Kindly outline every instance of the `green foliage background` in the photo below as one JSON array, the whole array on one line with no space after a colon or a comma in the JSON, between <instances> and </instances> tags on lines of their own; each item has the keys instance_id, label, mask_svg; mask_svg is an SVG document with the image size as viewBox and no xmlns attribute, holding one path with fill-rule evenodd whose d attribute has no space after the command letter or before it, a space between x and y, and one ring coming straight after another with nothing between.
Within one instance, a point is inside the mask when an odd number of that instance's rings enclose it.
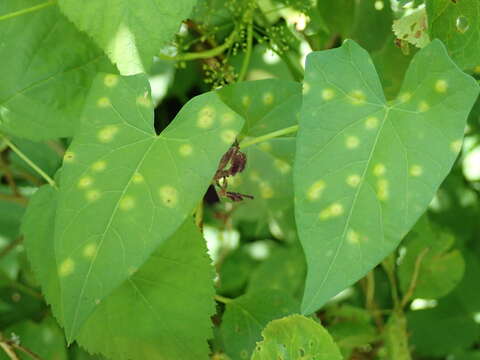
<instances>
[{"instance_id":1,"label":"green foliage background","mask_svg":"<svg viewBox=\"0 0 480 360\"><path fill-rule=\"evenodd\" d=\"M480 151L479 138L480 16L478 0L175 0L97 0L83 3L71 0L3 0L0 4L0 336L0 359L114 360L161 359L285 360L289 359L470 360L480 359L480 252L479 239Z\"/></svg>"}]
</instances>

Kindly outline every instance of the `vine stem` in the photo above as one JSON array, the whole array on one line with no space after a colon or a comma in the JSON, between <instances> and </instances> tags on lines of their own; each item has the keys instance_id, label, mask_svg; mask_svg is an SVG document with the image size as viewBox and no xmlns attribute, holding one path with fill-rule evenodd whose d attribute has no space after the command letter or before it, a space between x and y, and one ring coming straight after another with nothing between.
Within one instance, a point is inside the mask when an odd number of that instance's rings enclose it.
<instances>
[{"instance_id":1,"label":"vine stem","mask_svg":"<svg viewBox=\"0 0 480 360\"><path fill-rule=\"evenodd\" d=\"M181 55L175 56L170 56L163 54L158 54L161 59L172 61L188 61L200 59L206 59L215 57L223 53L227 49L232 46L236 39L238 35L238 28L235 28L223 44L217 47L207 50L201 52L197 52L187 53Z\"/></svg>"},{"instance_id":2,"label":"vine stem","mask_svg":"<svg viewBox=\"0 0 480 360\"><path fill-rule=\"evenodd\" d=\"M57 188L55 181L48 175L38 166L29 158L5 136L4 135L0 135L10 149L13 151L23 160L36 172L49 184L53 187Z\"/></svg>"},{"instance_id":3,"label":"vine stem","mask_svg":"<svg viewBox=\"0 0 480 360\"><path fill-rule=\"evenodd\" d=\"M2 341L0 341L0 346L8 356L11 360L20 360L14 350L11 345L6 342Z\"/></svg>"},{"instance_id":4,"label":"vine stem","mask_svg":"<svg viewBox=\"0 0 480 360\"><path fill-rule=\"evenodd\" d=\"M264 142L269 140L275 138L289 134L296 133L299 128L298 124L293 126L285 128L269 133L265 135L253 138L248 138L242 141L239 148L243 149L250 146L254 145L258 143Z\"/></svg>"},{"instance_id":5,"label":"vine stem","mask_svg":"<svg viewBox=\"0 0 480 360\"><path fill-rule=\"evenodd\" d=\"M251 60L253 44L253 16L250 16L250 20L248 24L247 31L247 44L245 56L243 61L241 70L238 78L238 82L242 82L245 78L247 74L248 70Z\"/></svg>"},{"instance_id":6,"label":"vine stem","mask_svg":"<svg viewBox=\"0 0 480 360\"><path fill-rule=\"evenodd\" d=\"M429 248L425 248L418 256L415 262L414 271L410 282L409 287L403 297L401 303L401 308L404 308L410 299L413 295L414 292L417 285L418 278L420 271L420 267L423 260L423 259L430 249Z\"/></svg>"},{"instance_id":7,"label":"vine stem","mask_svg":"<svg viewBox=\"0 0 480 360\"><path fill-rule=\"evenodd\" d=\"M53 5L56 4L56 0L49 0L45 2L28 8L27 8L10 13L0 16L0 21L1 21L13 18L29 13L34 12L39 10Z\"/></svg>"},{"instance_id":8,"label":"vine stem","mask_svg":"<svg viewBox=\"0 0 480 360\"><path fill-rule=\"evenodd\" d=\"M226 304L230 303L234 300L233 299L227 298L220 295L215 295L214 298L216 301L221 303Z\"/></svg>"}]
</instances>

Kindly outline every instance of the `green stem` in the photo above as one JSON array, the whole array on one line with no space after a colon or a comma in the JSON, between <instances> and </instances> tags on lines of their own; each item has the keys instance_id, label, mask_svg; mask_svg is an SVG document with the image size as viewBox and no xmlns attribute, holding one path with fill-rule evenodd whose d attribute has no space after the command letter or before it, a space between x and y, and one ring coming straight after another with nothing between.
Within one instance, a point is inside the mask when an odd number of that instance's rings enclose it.
<instances>
[{"instance_id":1,"label":"green stem","mask_svg":"<svg viewBox=\"0 0 480 360\"><path fill-rule=\"evenodd\" d=\"M423 259L428 252L430 248L425 248L418 256L415 262L414 271L410 282L409 287L403 297L401 303L401 308L404 308L410 300L413 295L417 285L418 277L420 273L420 269Z\"/></svg>"},{"instance_id":2,"label":"green stem","mask_svg":"<svg viewBox=\"0 0 480 360\"><path fill-rule=\"evenodd\" d=\"M13 151L23 160L36 172L48 183L53 187L55 188L57 187L55 181L49 176L38 166L30 159L18 148L5 136L0 134L7 145Z\"/></svg>"},{"instance_id":3,"label":"green stem","mask_svg":"<svg viewBox=\"0 0 480 360\"><path fill-rule=\"evenodd\" d=\"M45 2L32 7L20 10L7 14L0 16L0 21L9 19L29 13L34 12L47 7L54 5L56 2L56 0L49 0Z\"/></svg>"},{"instance_id":4,"label":"green stem","mask_svg":"<svg viewBox=\"0 0 480 360\"><path fill-rule=\"evenodd\" d=\"M219 295L215 295L214 298L216 301L224 304L227 304L233 301L233 299L227 298Z\"/></svg>"},{"instance_id":5,"label":"green stem","mask_svg":"<svg viewBox=\"0 0 480 360\"><path fill-rule=\"evenodd\" d=\"M264 142L274 138L297 132L299 127L298 125L295 125L290 127L282 129L269 133L265 135L254 138L248 138L241 142L240 147L241 148L243 149L258 143Z\"/></svg>"},{"instance_id":6,"label":"green stem","mask_svg":"<svg viewBox=\"0 0 480 360\"><path fill-rule=\"evenodd\" d=\"M244 81L245 77L246 77L251 60L253 43L253 17L250 17L250 20L247 29L247 44L245 56L243 61L241 70L238 78L238 82L240 82Z\"/></svg>"},{"instance_id":7,"label":"green stem","mask_svg":"<svg viewBox=\"0 0 480 360\"><path fill-rule=\"evenodd\" d=\"M200 59L206 59L215 57L223 53L227 49L232 46L236 39L238 34L238 30L236 27L232 32L223 44L217 47L201 52L186 53L176 56L170 56L162 54L158 54L161 59L172 61L188 61Z\"/></svg>"},{"instance_id":8,"label":"green stem","mask_svg":"<svg viewBox=\"0 0 480 360\"><path fill-rule=\"evenodd\" d=\"M395 272L395 254L392 254L385 259L382 263L382 266L386 274L390 284L391 290L391 294L394 305L394 309L396 310L400 309L401 310L399 297L398 294L398 289L396 277Z\"/></svg>"}]
</instances>

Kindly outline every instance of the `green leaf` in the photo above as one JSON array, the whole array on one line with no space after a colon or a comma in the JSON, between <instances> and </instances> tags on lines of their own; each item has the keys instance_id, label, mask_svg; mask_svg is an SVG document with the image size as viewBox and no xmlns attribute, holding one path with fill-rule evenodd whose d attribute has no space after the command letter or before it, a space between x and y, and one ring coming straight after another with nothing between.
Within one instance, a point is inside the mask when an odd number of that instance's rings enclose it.
<instances>
[{"instance_id":1,"label":"green leaf","mask_svg":"<svg viewBox=\"0 0 480 360\"><path fill-rule=\"evenodd\" d=\"M280 247L275 250L265 262L260 265L252 274L248 288L248 292L253 292L268 288L271 289L278 289L286 292L294 296L298 294L298 292L302 287L304 282L306 266L303 252L300 246L292 245L294 246Z\"/></svg>"},{"instance_id":2,"label":"green leaf","mask_svg":"<svg viewBox=\"0 0 480 360\"><path fill-rule=\"evenodd\" d=\"M298 311L298 302L293 299L289 294L279 290L271 290L266 290L251 292L235 299L227 304L221 327L221 334L223 338L225 347L225 351L232 360L248 359L253 350L257 341L260 341L262 329L271 321L275 319L280 318Z\"/></svg>"},{"instance_id":3,"label":"green leaf","mask_svg":"<svg viewBox=\"0 0 480 360\"><path fill-rule=\"evenodd\" d=\"M55 5L22 16L0 21L0 56L2 63L0 70L0 130L16 136L37 140L68 136L72 135L92 81L98 71L114 72L114 68L103 53L83 34L78 31L60 12ZM41 0L4 0L0 6L0 16L39 4Z\"/></svg>"},{"instance_id":4,"label":"green leaf","mask_svg":"<svg viewBox=\"0 0 480 360\"><path fill-rule=\"evenodd\" d=\"M273 321L263 330L262 335L264 340L258 343L251 360L275 360L279 359L290 360L313 359L318 360L341 360L342 357L337 347L329 334L321 325L310 319L300 315L293 315L285 318Z\"/></svg>"},{"instance_id":5,"label":"green leaf","mask_svg":"<svg viewBox=\"0 0 480 360\"><path fill-rule=\"evenodd\" d=\"M212 337L210 317L215 311L213 298L214 294L213 283L214 274L210 259L206 253L206 247L203 239L191 220L187 220L183 226L157 250L143 266L100 304L86 323L78 338L79 343L93 353L100 352L109 358L121 360L136 359L208 359L209 349L207 339ZM121 343L114 339L122 339Z\"/></svg>"},{"instance_id":6,"label":"green leaf","mask_svg":"<svg viewBox=\"0 0 480 360\"><path fill-rule=\"evenodd\" d=\"M305 92L297 144L297 151L294 172L296 203L296 217L299 235L307 257L308 269L307 281L302 308L303 313L311 313L320 307L330 298L362 277L394 249L428 206L440 184L448 173L460 149L467 116L479 91L478 86L472 78L462 73L448 57L441 42L434 41L415 56L408 70L400 95L393 103L387 103L375 70L367 53L351 40L338 49L311 54L307 61Z\"/></svg>"},{"instance_id":7,"label":"green leaf","mask_svg":"<svg viewBox=\"0 0 480 360\"><path fill-rule=\"evenodd\" d=\"M450 0L427 0L426 5L428 20L428 27L431 38L437 38L445 42L450 54L461 69L472 70L480 66L480 20L477 0L463 0L454 2Z\"/></svg>"},{"instance_id":8,"label":"green leaf","mask_svg":"<svg viewBox=\"0 0 480 360\"><path fill-rule=\"evenodd\" d=\"M385 43L382 49L372 54L372 59L379 74L380 79L384 89L387 100L391 100L397 96L402 84L403 79L413 55L416 50L412 48L409 55L405 55L401 49L395 45L393 34Z\"/></svg>"},{"instance_id":9,"label":"green leaf","mask_svg":"<svg viewBox=\"0 0 480 360\"><path fill-rule=\"evenodd\" d=\"M148 71L152 65L153 57L158 54L161 46L168 42L179 29L182 21L190 15L196 0L178 0L174 2L170 0L137 0L134 4L128 0L117 0L91 1L87 3L80 3L75 0L59 0L59 5L61 9L73 22L79 29L88 33L118 67L122 75L131 75Z\"/></svg>"},{"instance_id":10,"label":"green leaf","mask_svg":"<svg viewBox=\"0 0 480 360\"><path fill-rule=\"evenodd\" d=\"M110 74L101 76L95 81L85 107L82 125L65 155L64 163L59 180L60 190L55 230L55 251L61 282L64 323L68 340L74 339L90 314L100 302L140 267L165 239L169 238L193 211L209 186L217 168L220 157L228 150L243 125L242 119L221 102L216 93L208 93L192 99L160 135L156 136L153 127L153 111L146 79L142 76L123 78Z\"/></svg>"},{"instance_id":11,"label":"green leaf","mask_svg":"<svg viewBox=\"0 0 480 360\"><path fill-rule=\"evenodd\" d=\"M295 139L290 137L278 138L249 147L243 150L247 156L247 165L244 171L228 181L231 189L237 192L254 196L254 200L247 200L241 204L233 215L235 219L243 219L256 220L275 219L286 238L295 238L296 232L294 225L287 222L293 208L293 159L295 152Z\"/></svg>"},{"instance_id":12,"label":"green leaf","mask_svg":"<svg viewBox=\"0 0 480 360\"><path fill-rule=\"evenodd\" d=\"M237 294L243 290L252 272L257 267L257 261L251 257L251 255L247 252L245 247L242 246L229 254L221 263L221 266L219 272L219 284L218 293L228 295L233 294Z\"/></svg>"},{"instance_id":13,"label":"green leaf","mask_svg":"<svg viewBox=\"0 0 480 360\"><path fill-rule=\"evenodd\" d=\"M218 91L219 95L224 102L244 118L246 122L241 135L252 137L258 137L274 131L289 127L297 123L302 100L301 97L301 85L295 82L275 79L243 82L225 87Z\"/></svg>"},{"instance_id":14,"label":"green leaf","mask_svg":"<svg viewBox=\"0 0 480 360\"><path fill-rule=\"evenodd\" d=\"M372 323L371 317L369 313L366 309L354 307L350 305L344 304L345 305L329 307L326 310L325 317L328 324L328 330L341 351L345 359L350 359L353 351L357 348L364 347L377 340L376 330Z\"/></svg>"},{"instance_id":15,"label":"green leaf","mask_svg":"<svg viewBox=\"0 0 480 360\"><path fill-rule=\"evenodd\" d=\"M5 237L12 240L16 238L19 234L20 222L25 209L22 205L14 203L4 201L0 200L0 213L2 214L0 218L0 236ZM0 185L0 194L11 194L11 191L8 187Z\"/></svg>"},{"instance_id":16,"label":"green leaf","mask_svg":"<svg viewBox=\"0 0 480 360\"><path fill-rule=\"evenodd\" d=\"M114 359L124 360L131 359L208 359L208 348L206 340L211 336L210 316L214 313L213 290L213 273L203 240L193 225L188 219L175 234L164 242L143 265L108 296L99 303L80 330L78 341L91 352L99 352ZM55 210L58 194L53 188L46 186L38 191L32 199L25 218L23 228L27 253L44 292L58 320L63 323L60 282L57 273L53 235Z\"/></svg>"},{"instance_id":17,"label":"green leaf","mask_svg":"<svg viewBox=\"0 0 480 360\"><path fill-rule=\"evenodd\" d=\"M411 344L420 356L443 357L459 349L468 349L477 341L480 335L480 326L474 317L480 310L480 284L477 277L480 272L480 263L478 259L478 254L470 251L463 251L466 264L465 274L460 284L446 297L439 299L437 307L407 312Z\"/></svg>"},{"instance_id":18,"label":"green leaf","mask_svg":"<svg viewBox=\"0 0 480 360\"><path fill-rule=\"evenodd\" d=\"M419 261L418 276L415 282L414 298L435 299L446 295L460 282L463 276L465 265L462 254L458 249L449 251L453 245L455 241L454 237L450 234L433 227L425 215L418 222L403 242L406 252L398 268L398 274L401 290L405 293L411 284L417 264Z\"/></svg>"},{"instance_id":19,"label":"green leaf","mask_svg":"<svg viewBox=\"0 0 480 360\"><path fill-rule=\"evenodd\" d=\"M16 324L9 328L4 330L4 335L7 336L13 334L19 339L20 345L32 351L43 359L66 360L67 358L66 345L62 332L52 318L48 317L38 324L31 321L27 321ZM33 358L19 351L17 351L20 360L29 360ZM7 360L10 358L2 351L0 354L0 360Z\"/></svg>"}]
</instances>

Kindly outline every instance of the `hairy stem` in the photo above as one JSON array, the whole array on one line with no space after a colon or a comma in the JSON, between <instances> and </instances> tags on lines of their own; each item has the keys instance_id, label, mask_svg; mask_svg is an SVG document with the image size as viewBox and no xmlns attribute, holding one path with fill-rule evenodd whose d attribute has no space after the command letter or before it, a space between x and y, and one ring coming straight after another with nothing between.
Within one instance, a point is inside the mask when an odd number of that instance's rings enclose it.
<instances>
[{"instance_id":1,"label":"hairy stem","mask_svg":"<svg viewBox=\"0 0 480 360\"><path fill-rule=\"evenodd\" d=\"M52 186L56 188L56 184L54 180L49 176L38 166L30 159L18 148L5 136L0 134L7 145L13 151L23 160L48 183Z\"/></svg>"},{"instance_id":2,"label":"hairy stem","mask_svg":"<svg viewBox=\"0 0 480 360\"><path fill-rule=\"evenodd\" d=\"M56 4L56 0L49 0L45 2L31 7L20 10L0 16L0 21L9 19L26 14L37 11L42 9L53 5Z\"/></svg>"},{"instance_id":3,"label":"hairy stem","mask_svg":"<svg viewBox=\"0 0 480 360\"><path fill-rule=\"evenodd\" d=\"M250 146L255 145L255 144L267 141L271 139L290 134L298 132L299 125L295 125L290 127L282 129L269 133L265 135L254 138L248 138L242 141L239 148L243 149Z\"/></svg>"}]
</instances>

